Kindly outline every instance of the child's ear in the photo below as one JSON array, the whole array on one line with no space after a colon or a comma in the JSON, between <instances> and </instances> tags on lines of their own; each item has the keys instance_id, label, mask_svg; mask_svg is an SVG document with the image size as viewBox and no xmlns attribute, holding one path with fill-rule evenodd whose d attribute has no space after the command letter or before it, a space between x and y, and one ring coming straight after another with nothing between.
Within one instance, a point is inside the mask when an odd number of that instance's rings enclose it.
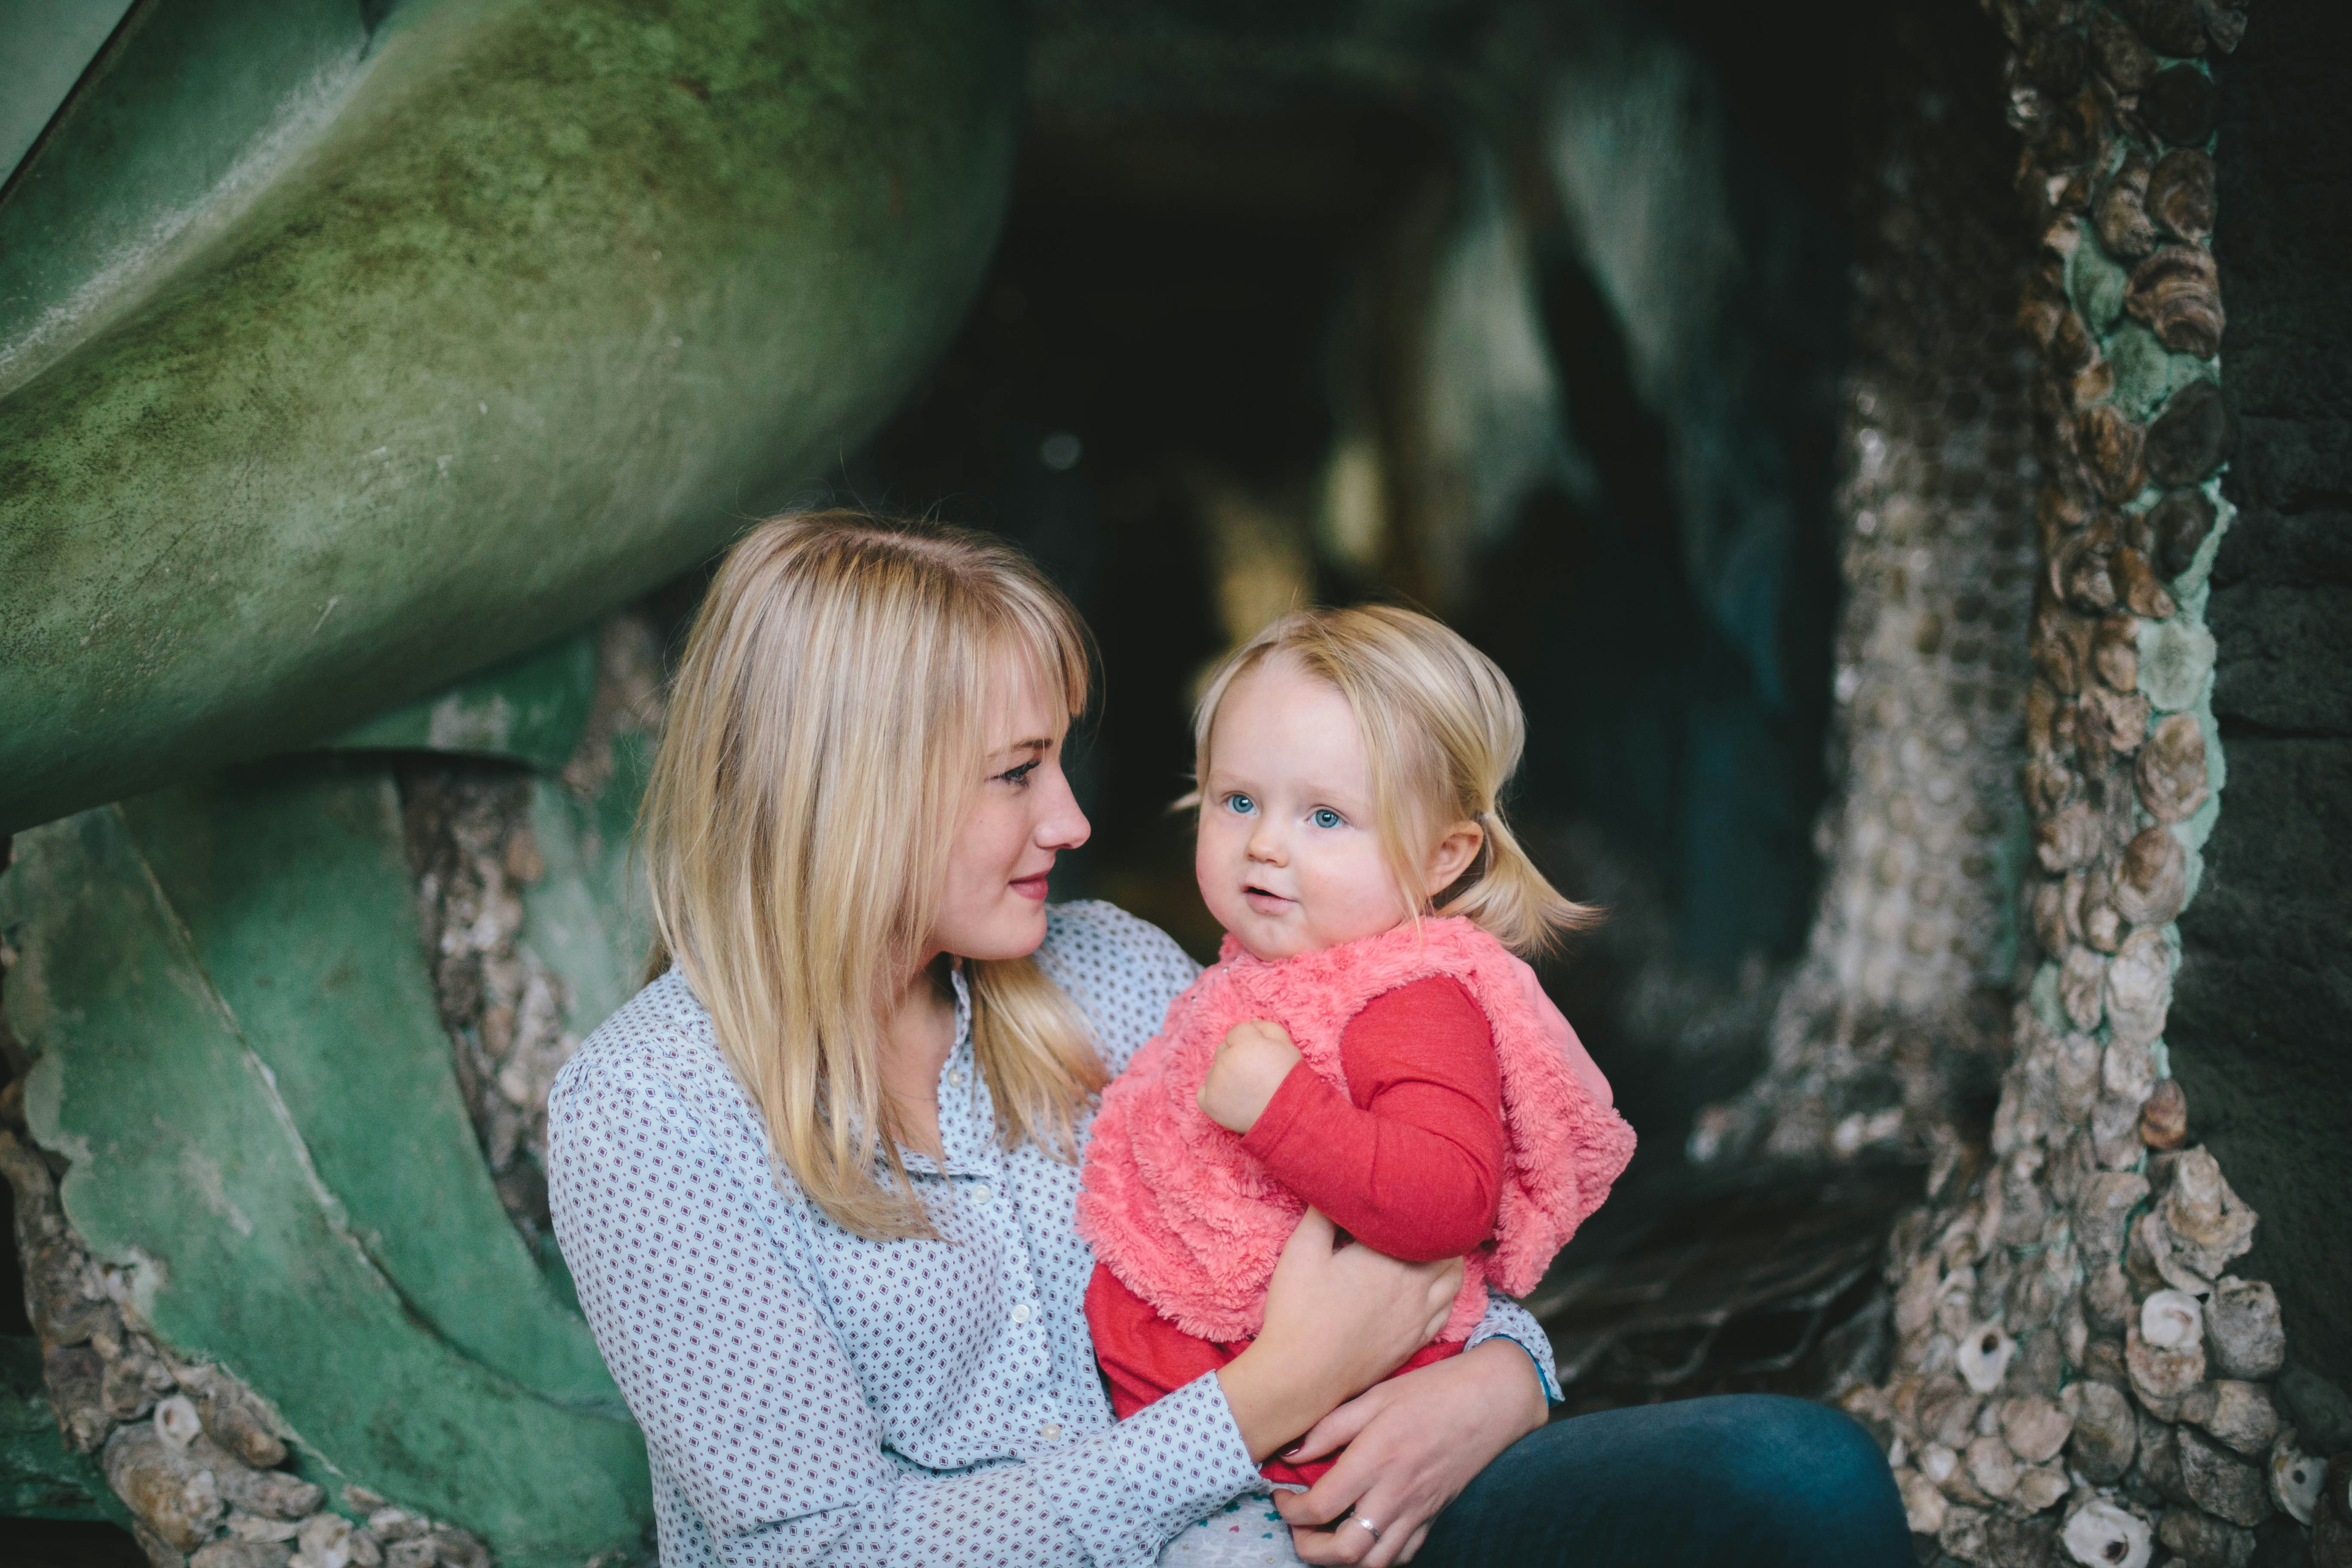
<instances>
[{"instance_id":1,"label":"child's ear","mask_svg":"<svg viewBox=\"0 0 2352 1568\"><path fill-rule=\"evenodd\" d=\"M1433 852L1429 861L1425 895L1433 900L1460 879L1476 861L1485 842L1485 830L1478 822L1464 819L1448 827Z\"/></svg>"}]
</instances>

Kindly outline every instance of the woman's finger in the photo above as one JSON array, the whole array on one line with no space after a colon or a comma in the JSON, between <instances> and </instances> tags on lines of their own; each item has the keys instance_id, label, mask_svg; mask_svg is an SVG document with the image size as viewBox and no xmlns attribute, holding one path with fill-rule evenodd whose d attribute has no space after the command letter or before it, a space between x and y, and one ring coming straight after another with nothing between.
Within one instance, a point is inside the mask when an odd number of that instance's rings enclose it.
<instances>
[{"instance_id":1,"label":"woman's finger","mask_svg":"<svg viewBox=\"0 0 2352 1568\"><path fill-rule=\"evenodd\" d=\"M1340 1519L1358 1504L1377 1477L1377 1468L1363 1463L1349 1453L1343 1453L1328 1470L1304 1493L1276 1494L1276 1506L1286 1521L1295 1526L1325 1526Z\"/></svg>"},{"instance_id":2,"label":"woman's finger","mask_svg":"<svg viewBox=\"0 0 2352 1568\"><path fill-rule=\"evenodd\" d=\"M1293 1530L1293 1547L1303 1562L1312 1564L1344 1565L1348 1568L1366 1563L1381 1542L1360 1525L1350 1521L1340 1523L1335 1530Z\"/></svg>"},{"instance_id":3,"label":"woman's finger","mask_svg":"<svg viewBox=\"0 0 2352 1568\"><path fill-rule=\"evenodd\" d=\"M1352 1441L1385 1404L1380 1385L1376 1384L1372 1390L1333 1409L1282 1458L1291 1462L1311 1461L1327 1457Z\"/></svg>"},{"instance_id":4,"label":"woman's finger","mask_svg":"<svg viewBox=\"0 0 2352 1568\"><path fill-rule=\"evenodd\" d=\"M1413 1530L1406 1539L1404 1545L1393 1561L1397 1564L1408 1563L1416 1556L1426 1538L1429 1528L1428 1523L1423 1523Z\"/></svg>"}]
</instances>

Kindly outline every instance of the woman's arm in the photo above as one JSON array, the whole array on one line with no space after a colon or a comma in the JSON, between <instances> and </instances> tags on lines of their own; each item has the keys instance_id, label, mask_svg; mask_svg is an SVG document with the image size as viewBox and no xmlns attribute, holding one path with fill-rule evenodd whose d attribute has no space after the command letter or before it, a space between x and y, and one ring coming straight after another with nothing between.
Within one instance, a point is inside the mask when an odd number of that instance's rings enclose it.
<instances>
[{"instance_id":1,"label":"woman's arm","mask_svg":"<svg viewBox=\"0 0 2352 1568\"><path fill-rule=\"evenodd\" d=\"M556 1227L600 1348L644 1433L657 1480L684 1497L721 1564L905 1563L1145 1564L1175 1531L1259 1484L1254 1462L1400 1363L1433 1331L1459 1281L1452 1266L1410 1267L1353 1247L1333 1252L1328 1225L1306 1226L1285 1254L1259 1352L1192 1384L1114 1427L1040 1442L986 1468L939 1474L887 1450L864 1381L878 1369L853 1362L803 1266L794 1215L778 1200L756 1131L721 1137L656 1061L622 1053L582 1054L551 1096L551 1191Z\"/></svg>"}]
</instances>

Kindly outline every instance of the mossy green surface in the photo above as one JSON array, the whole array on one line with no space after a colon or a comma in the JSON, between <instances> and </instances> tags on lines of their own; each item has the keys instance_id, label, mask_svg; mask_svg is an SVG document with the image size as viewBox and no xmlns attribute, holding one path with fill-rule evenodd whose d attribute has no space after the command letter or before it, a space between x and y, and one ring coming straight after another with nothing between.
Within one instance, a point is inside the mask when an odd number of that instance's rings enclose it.
<instances>
[{"instance_id":1,"label":"mossy green surface","mask_svg":"<svg viewBox=\"0 0 2352 1568\"><path fill-rule=\"evenodd\" d=\"M43 1385L41 1347L30 1338L0 1337L0 1532L8 1518L107 1520L127 1526L131 1516L108 1486L95 1459L67 1448Z\"/></svg>"},{"instance_id":2,"label":"mossy green surface","mask_svg":"<svg viewBox=\"0 0 2352 1568\"><path fill-rule=\"evenodd\" d=\"M0 832L152 787L207 766L302 745L545 641L693 563L857 442L887 415L958 324L992 252L1008 190L1017 118L1018 52L1007 7L983 0L420 0L397 7L319 99L280 82L287 118L261 125L244 185L214 184L156 261L127 238L44 288L75 303L0 405ZM128 149L203 137L204 95L139 94L160 30L131 32L9 194L8 207L41 195L68 227L83 208L161 201L134 182L114 192L68 131L94 125ZM315 18L323 8L286 3L237 13ZM73 190L46 181L49 160L79 171Z\"/></svg>"}]
</instances>

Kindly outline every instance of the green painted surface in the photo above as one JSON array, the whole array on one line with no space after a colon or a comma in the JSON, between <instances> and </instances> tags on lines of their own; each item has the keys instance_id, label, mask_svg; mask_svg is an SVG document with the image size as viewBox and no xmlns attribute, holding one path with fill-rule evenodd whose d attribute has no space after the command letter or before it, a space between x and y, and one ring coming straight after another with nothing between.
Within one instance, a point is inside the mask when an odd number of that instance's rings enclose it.
<instances>
[{"instance_id":1,"label":"green painted surface","mask_svg":"<svg viewBox=\"0 0 2352 1568\"><path fill-rule=\"evenodd\" d=\"M73 1161L60 1191L68 1216L96 1256L129 1268L136 1307L169 1344L218 1361L271 1399L293 1428L304 1474L360 1481L402 1503L480 1531L509 1568L569 1568L594 1552L634 1546L651 1522L643 1442L627 1421L553 1400L458 1350L379 1258L356 1200L435 1176L459 1189L481 1178L475 1151L405 1144L443 1112L395 1098L404 1087L368 1058L386 1045L386 1026L357 1016L368 987L392 984L344 969L361 956L275 971L317 994L275 1007L261 995L272 942L334 954L341 928L310 929L323 912L231 860L287 855L393 888L402 870L394 856L369 868L365 846L380 842L389 796L362 771L326 769L274 826L247 817L271 786L251 778L235 801L190 790L174 801L104 807L17 837L16 863L0 882L0 923L23 956L10 973L10 1022L39 1058L28 1082L26 1111L35 1137ZM349 1172L359 1146L312 1135L323 1092L353 1138L377 1137L379 1163L429 1162L433 1171L375 1178ZM332 1070L292 1061L267 1029L311 1009L347 1032L310 1041ZM449 1268L469 1267L447 1228L428 1232ZM142 843L169 822L174 847L151 861ZM405 909L376 913L413 931Z\"/></svg>"},{"instance_id":2,"label":"green painted surface","mask_svg":"<svg viewBox=\"0 0 2352 1568\"><path fill-rule=\"evenodd\" d=\"M214 2L203 14L243 17L236 48L274 58L282 117L264 120L244 184L196 191L201 212L150 257L127 239L45 283L48 299L79 301L13 363L38 369L0 400L0 832L142 790L215 763L300 746L556 636L701 558L879 423L953 331L988 260L1007 195L1017 115L1017 48L1006 6L980 0L414 0L369 37L354 32L355 5ZM1 205L45 200L71 229L117 207L160 226L172 165L152 148L205 145L216 99L261 78L204 63L189 93L138 90L186 61L158 53L167 29L135 26ZM101 179L100 131L151 184Z\"/></svg>"},{"instance_id":3,"label":"green painted surface","mask_svg":"<svg viewBox=\"0 0 2352 1568\"><path fill-rule=\"evenodd\" d=\"M535 780L530 819L546 874L522 889L525 918L521 939L565 984L567 1028L583 1039L638 989L653 931L642 864L632 854L634 823L652 763L656 740L633 731L614 737L613 774L594 799L580 800L552 780Z\"/></svg>"},{"instance_id":4,"label":"green painted surface","mask_svg":"<svg viewBox=\"0 0 2352 1568\"><path fill-rule=\"evenodd\" d=\"M618 1397L583 1321L552 1290L498 1200L457 1086L417 930L415 886L404 847L400 806L388 769L377 763L299 759L252 765L121 804L120 817L201 968L254 1057L267 1067L319 1177L341 1209L341 1223L421 1317L471 1357L543 1394L619 1409Z\"/></svg>"},{"instance_id":5,"label":"green painted surface","mask_svg":"<svg viewBox=\"0 0 2352 1568\"><path fill-rule=\"evenodd\" d=\"M567 637L418 701L384 712L333 737L325 743L331 750L432 751L506 758L551 771L561 769L578 744L591 711L596 685L597 642L592 628Z\"/></svg>"},{"instance_id":6,"label":"green painted surface","mask_svg":"<svg viewBox=\"0 0 2352 1568\"><path fill-rule=\"evenodd\" d=\"M106 1484L95 1461L66 1447L44 1390L39 1344L28 1338L0 1338L0 1517L110 1521L127 1526L131 1516Z\"/></svg>"}]
</instances>

